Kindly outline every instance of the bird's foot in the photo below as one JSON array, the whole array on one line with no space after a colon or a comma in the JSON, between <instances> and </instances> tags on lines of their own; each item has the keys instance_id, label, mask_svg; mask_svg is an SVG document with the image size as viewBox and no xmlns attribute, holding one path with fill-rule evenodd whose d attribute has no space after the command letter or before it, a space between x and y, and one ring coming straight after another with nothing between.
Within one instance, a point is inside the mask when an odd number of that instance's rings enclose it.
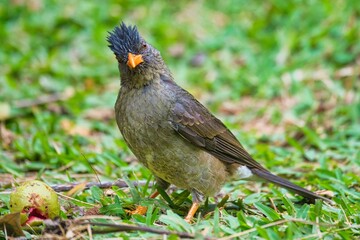
<instances>
[{"instance_id":1,"label":"bird's foot","mask_svg":"<svg viewBox=\"0 0 360 240\"><path fill-rule=\"evenodd\" d=\"M193 217L185 217L185 219L184 219L187 223L192 224L193 222Z\"/></svg>"}]
</instances>

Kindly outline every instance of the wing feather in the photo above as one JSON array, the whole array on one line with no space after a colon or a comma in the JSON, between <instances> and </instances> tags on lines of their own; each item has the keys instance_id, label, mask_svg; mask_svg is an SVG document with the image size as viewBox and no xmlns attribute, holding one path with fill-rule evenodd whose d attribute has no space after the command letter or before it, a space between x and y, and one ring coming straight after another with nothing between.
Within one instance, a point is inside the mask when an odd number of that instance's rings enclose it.
<instances>
[{"instance_id":1,"label":"wing feather","mask_svg":"<svg viewBox=\"0 0 360 240\"><path fill-rule=\"evenodd\" d=\"M265 170L262 166L253 159L234 136L221 121L214 116L199 102L191 95L185 91L182 91L181 96L172 108L171 117L172 115L171 123L173 127L179 134L190 142L219 158L219 160L230 163L237 163L252 168L257 168Z\"/></svg>"},{"instance_id":2,"label":"wing feather","mask_svg":"<svg viewBox=\"0 0 360 240\"><path fill-rule=\"evenodd\" d=\"M325 198L292 183L287 180L275 175L271 173L254 160L230 131L226 127L221 121L214 116L200 103L190 94L182 89L179 92L178 102L177 100L172 109L170 122L174 130L184 138L194 145L205 150L216 157L220 160L229 163L237 163L248 168L256 175L271 182L291 190L307 198L312 202L315 202L315 199L321 199L330 202L332 201Z\"/></svg>"}]
</instances>

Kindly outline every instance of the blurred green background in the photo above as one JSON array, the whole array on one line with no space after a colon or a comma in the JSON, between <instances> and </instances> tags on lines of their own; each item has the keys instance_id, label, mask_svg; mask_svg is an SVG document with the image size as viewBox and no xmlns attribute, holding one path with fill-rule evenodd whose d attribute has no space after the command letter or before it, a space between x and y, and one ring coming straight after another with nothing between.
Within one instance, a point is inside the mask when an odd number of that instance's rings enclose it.
<instances>
[{"instance_id":1,"label":"blurred green background","mask_svg":"<svg viewBox=\"0 0 360 240\"><path fill-rule=\"evenodd\" d=\"M360 208L355 202L359 200L360 150L360 101L359 96L360 80L360 4L356 1L327 0L285 1L279 0L261 1L75 1L5 0L0 3L0 109L1 132L0 153L0 173L3 177L4 185L26 178L38 177L50 182L60 182L90 180L96 181L94 170L101 179L112 180L128 175L131 179L145 180L151 177L148 171L135 162L117 130L112 111L119 87L119 75L115 58L107 46L106 37L111 30L122 21L128 24L135 24L146 40L159 50L172 72L178 84L190 91L224 121L256 159L273 171L314 189L327 189L342 199L351 199L346 203L355 210ZM244 197L257 191L256 189L234 183L226 186L224 191L232 193L232 198ZM278 189L274 197L283 195ZM4 204L2 212L8 211Z\"/></svg>"}]
</instances>

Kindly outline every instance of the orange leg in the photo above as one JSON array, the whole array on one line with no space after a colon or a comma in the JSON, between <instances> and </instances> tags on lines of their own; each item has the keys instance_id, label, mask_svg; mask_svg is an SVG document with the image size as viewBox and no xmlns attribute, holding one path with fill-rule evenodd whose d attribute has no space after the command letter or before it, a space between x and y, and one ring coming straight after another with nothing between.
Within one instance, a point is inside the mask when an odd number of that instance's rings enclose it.
<instances>
[{"instance_id":1,"label":"orange leg","mask_svg":"<svg viewBox=\"0 0 360 240\"><path fill-rule=\"evenodd\" d=\"M190 223L193 218L193 217L200 206L200 203L196 202L193 202L193 203L186 217L185 216L185 221L189 223Z\"/></svg>"}]
</instances>

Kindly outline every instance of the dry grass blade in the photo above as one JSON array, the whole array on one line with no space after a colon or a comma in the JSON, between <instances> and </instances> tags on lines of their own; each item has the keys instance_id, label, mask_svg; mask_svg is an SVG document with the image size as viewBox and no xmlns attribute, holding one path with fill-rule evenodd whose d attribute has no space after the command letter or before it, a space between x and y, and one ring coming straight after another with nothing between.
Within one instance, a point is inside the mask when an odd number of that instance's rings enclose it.
<instances>
[{"instance_id":1,"label":"dry grass blade","mask_svg":"<svg viewBox=\"0 0 360 240\"><path fill-rule=\"evenodd\" d=\"M58 193L56 194L63 198L71 200L77 202L81 203L85 205L87 205L93 207L97 207L97 205L90 203L79 200L68 196L63 194Z\"/></svg>"}]
</instances>

